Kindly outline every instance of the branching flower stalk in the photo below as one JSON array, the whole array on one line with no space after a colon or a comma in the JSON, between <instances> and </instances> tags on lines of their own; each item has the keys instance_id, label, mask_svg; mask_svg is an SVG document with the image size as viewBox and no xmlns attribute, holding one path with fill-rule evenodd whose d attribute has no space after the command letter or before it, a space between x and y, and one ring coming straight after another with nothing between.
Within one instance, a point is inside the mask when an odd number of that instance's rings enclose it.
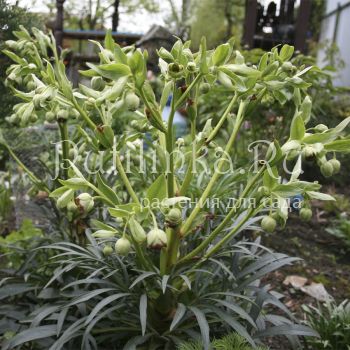
<instances>
[{"instance_id":1,"label":"branching flower stalk","mask_svg":"<svg viewBox=\"0 0 350 350\"><path fill-rule=\"evenodd\" d=\"M186 236L191 226L193 221L196 217L199 212L204 206L206 201L209 196L212 189L214 185L222 173L222 168L224 165L226 157L229 153L236 139L239 130L241 125L244 118L244 110L247 102L241 101L238 112L235 122L234 128L225 148L223 154L219 160L215 171L206 188L195 207L188 218L183 225L181 229L181 236ZM233 103L230 103L224 114L225 118L233 106Z\"/></svg>"},{"instance_id":2,"label":"branching flower stalk","mask_svg":"<svg viewBox=\"0 0 350 350\"><path fill-rule=\"evenodd\" d=\"M116 346L122 348L128 341L160 348L175 348L174 339L188 337L189 331L196 333L200 329L205 350L210 346L210 331L225 322L229 329L240 332L253 346L270 322L264 318L263 306L255 306L259 294L244 290L238 298L231 290L211 295L218 285L226 285L226 275L217 281L217 269L228 275L231 283L246 283L233 277L230 248L244 231L264 213L261 228L272 233L278 225L283 227L288 217L288 199L296 195L303 195L303 212L310 216L311 199L334 200L331 196L320 192L320 184L299 180L304 160L314 157L324 176L331 176L339 171L340 163L334 155L346 152L350 147L350 138L345 133L350 117L331 129L324 125L310 126L312 102L308 94L308 73L321 71L316 67L293 66L293 47L286 45L263 54L257 66L245 62L244 57L230 42L208 51L203 38L198 53L192 53L189 42L178 40L170 51L162 48L158 51L162 95L158 98L147 78L147 52L133 47L119 47L108 32L103 46L98 42L100 62L81 72L91 83L74 88L67 78L63 61L65 52L58 55L53 37L33 29L33 37L23 28L16 35L19 40L7 43L9 49L3 51L14 62L9 69L6 83L21 101L8 120L18 127L43 123L58 123L62 145L62 161L65 165L60 180L47 183L25 166L1 136L0 141L37 187L45 190L77 234L72 235L72 241L81 243L74 255L73 243L61 242L52 246L52 250L62 249L69 262L77 260L76 270L90 262L102 281L110 281L115 288L97 288L94 304L82 309L89 310L76 322L77 334L82 334L85 342L94 336L110 337L119 329L126 330ZM238 157L238 142L246 137L242 122L251 120L255 107L268 98L295 111L287 140L272 140L257 160L250 160L247 150L241 167L226 169L225 164ZM203 128L198 127L204 118L198 112L204 97L219 85L226 93L225 109L220 117L207 120ZM190 133L176 140L174 118L180 108L185 110L189 121ZM109 317L96 319L106 305L120 302L112 311L120 324L116 328L109 324L90 330L91 321L108 323ZM214 196L221 202L236 195L238 199L232 206L205 206ZM91 152L93 168L102 152L100 169L90 174L84 165ZM60 302L53 320L62 307L67 309L91 298ZM287 323L293 334L314 335L310 330ZM171 102L167 124L163 121L162 114L169 98ZM196 173L196 163L199 158L209 172ZM184 153L185 176L179 175L181 170L179 151ZM283 168L286 160L295 163L291 174ZM75 143L78 155L72 162L71 143ZM255 204L242 209L241 202L254 200ZM248 298L251 303L246 303L238 308L239 298ZM15 337L9 347L20 345L21 340ZM129 306L127 312L116 312L123 305ZM277 258L269 256L266 261L273 265ZM66 338L68 326L58 335ZM73 319L79 310L75 309L68 315ZM146 172L138 171L145 160ZM132 318L119 315L131 312ZM197 203L192 209L189 204L190 200ZM49 48L53 53L53 60L48 56ZM266 203L278 205L265 208ZM236 268L242 268L239 258ZM293 260L283 257L288 264Z\"/></svg>"}]
</instances>

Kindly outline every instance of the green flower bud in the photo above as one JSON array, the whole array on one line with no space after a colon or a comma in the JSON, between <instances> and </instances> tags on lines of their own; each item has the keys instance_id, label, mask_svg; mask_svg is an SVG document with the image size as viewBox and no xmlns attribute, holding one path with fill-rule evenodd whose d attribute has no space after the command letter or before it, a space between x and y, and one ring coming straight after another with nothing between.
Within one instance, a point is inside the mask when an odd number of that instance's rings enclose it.
<instances>
[{"instance_id":1,"label":"green flower bud","mask_svg":"<svg viewBox=\"0 0 350 350\"><path fill-rule=\"evenodd\" d=\"M319 124L317 125L316 125L314 129L316 130L314 131L321 133L328 130L328 127L324 124Z\"/></svg>"},{"instance_id":2,"label":"green flower bud","mask_svg":"<svg viewBox=\"0 0 350 350\"><path fill-rule=\"evenodd\" d=\"M38 120L38 116L34 113L33 112L30 116L29 121L32 123L34 123Z\"/></svg>"},{"instance_id":3,"label":"green flower bud","mask_svg":"<svg viewBox=\"0 0 350 350\"><path fill-rule=\"evenodd\" d=\"M265 94L264 94L261 101L262 105L266 107L267 106L269 106L274 103L274 98L271 94L267 93Z\"/></svg>"},{"instance_id":4,"label":"green flower bud","mask_svg":"<svg viewBox=\"0 0 350 350\"><path fill-rule=\"evenodd\" d=\"M101 91L103 90L105 86L105 82L102 77L93 77L91 80L91 85L92 89L99 91Z\"/></svg>"},{"instance_id":5,"label":"green flower bud","mask_svg":"<svg viewBox=\"0 0 350 350\"><path fill-rule=\"evenodd\" d=\"M176 208L172 208L166 216L166 221L170 227L175 227L179 225L182 221L182 213L180 209Z\"/></svg>"},{"instance_id":6,"label":"green flower bud","mask_svg":"<svg viewBox=\"0 0 350 350\"><path fill-rule=\"evenodd\" d=\"M159 57L163 59L165 61L169 63L170 62L174 61L174 57L172 55L169 51L162 47L162 48L159 49L158 52Z\"/></svg>"},{"instance_id":7,"label":"green flower bud","mask_svg":"<svg viewBox=\"0 0 350 350\"><path fill-rule=\"evenodd\" d=\"M81 193L76 199L76 203L77 205L82 211L86 213L92 210L94 206L94 201L92 197L89 193Z\"/></svg>"},{"instance_id":8,"label":"green flower bud","mask_svg":"<svg viewBox=\"0 0 350 350\"><path fill-rule=\"evenodd\" d=\"M167 238L166 233L162 230L157 228L152 230L147 234L147 247L151 249L159 250L162 248L167 246Z\"/></svg>"},{"instance_id":9,"label":"green flower bud","mask_svg":"<svg viewBox=\"0 0 350 350\"><path fill-rule=\"evenodd\" d=\"M6 41L5 42L6 46L12 49L16 50L18 45L17 46L17 42L13 40L8 40Z\"/></svg>"},{"instance_id":10,"label":"green flower bud","mask_svg":"<svg viewBox=\"0 0 350 350\"><path fill-rule=\"evenodd\" d=\"M69 115L68 111L64 109L61 109L57 111L57 120L67 120L69 116Z\"/></svg>"},{"instance_id":11,"label":"green flower bud","mask_svg":"<svg viewBox=\"0 0 350 350\"><path fill-rule=\"evenodd\" d=\"M115 245L115 250L118 255L126 256L131 250L131 244L127 238L123 237L119 239L118 239Z\"/></svg>"},{"instance_id":12,"label":"green flower bud","mask_svg":"<svg viewBox=\"0 0 350 350\"><path fill-rule=\"evenodd\" d=\"M186 67L187 70L192 73L196 71L197 68L195 63L193 62L189 62Z\"/></svg>"},{"instance_id":13,"label":"green flower bud","mask_svg":"<svg viewBox=\"0 0 350 350\"><path fill-rule=\"evenodd\" d=\"M113 252L114 251L112 247L109 245L105 245L103 249L103 254L106 256L110 256Z\"/></svg>"},{"instance_id":14,"label":"green flower bud","mask_svg":"<svg viewBox=\"0 0 350 350\"><path fill-rule=\"evenodd\" d=\"M180 147L185 145L185 140L182 138L178 138L176 141L177 146Z\"/></svg>"},{"instance_id":15,"label":"green flower bud","mask_svg":"<svg viewBox=\"0 0 350 350\"><path fill-rule=\"evenodd\" d=\"M330 160L329 159L329 163L332 165L333 169L333 173L335 174L339 173L341 166L341 165L340 161L334 158Z\"/></svg>"},{"instance_id":16,"label":"green flower bud","mask_svg":"<svg viewBox=\"0 0 350 350\"><path fill-rule=\"evenodd\" d=\"M333 175L334 171L332 164L330 161L326 161L328 162L325 162L321 165L320 170L323 176L327 177L331 177Z\"/></svg>"},{"instance_id":17,"label":"green flower bud","mask_svg":"<svg viewBox=\"0 0 350 350\"><path fill-rule=\"evenodd\" d=\"M277 224L275 219L269 216L265 216L262 220L261 222L261 226L263 230L269 233L272 233L276 228Z\"/></svg>"},{"instance_id":18,"label":"green flower bud","mask_svg":"<svg viewBox=\"0 0 350 350\"><path fill-rule=\"evenodd\" d=\"M54 112L50 111L49 111L45 113L45 117L46 121L51 122L53 122L56 118L56 116Z\"/></svg>"},{"instance_id":19,"label":"green flower bud","mask_svg":"<svg viewBox=\"0 0 350 350\"><path fill-rule=\"evenodd\" d=\"M125 103L127 108L132 111L136 111L138 108L140 104L140 100L138 96L137 95L133 93L130 93L126 95L125 99Z\"/></svg>"},{"instance_id":20,"label":"green flower bud","mask_svg":"<svg viewBox=\"0 0 350 350\"><path fill-rule=\"evenodd\" d=\"M212 86L208 83L202 83L200 86L200 92L201 94L205 94L209 92L211 87Z\"/></svg>"},{"instance_id":21,"label":"green flower bud","mask_svg":"<svg viewBox=\"0 0 350 350\"><path fill-rule=\"evenodd\" d=\"M30 91L35 90L36 86L36 85L33 81L29 81L26 85L27 90Z\"/></svg>"},{"instance_id":22,"label":"green flower bud","mask_svg":"<svg viewBox=\"0 0 350 350\"><path fill-rule=\"evenodd\" d=\"M72 213L76 213L78 210L78 208L76 204L72 199L67 205L67 211Z\"/></svg>"},{"instance_id":23,"label":"green flower bud","mask_svg":"<svg viewBox=\"0 0 350 350\"><path fill-rule=\"evenodd\" d=\"M93 233L92 236L96 238L106 239L107 238L111 238L115 237L116 233L116 231L102 229Z\"/></svg>"},{"instance_id":24,"label":"green flower bud","mask_svg":"<svg viewBox=\"0 0 350 350\"><path fill-rule=\"evenodd\" d=\"M74 191L71 189L70 189L66 191L59 197L58 196L57 203L57 207L59 208L63 208L67 206L68 204L72 199L74 195Z\"/></svg>"},{"instance_id":25,"label":"green flower bud","mask_svg":"<svg viewBox=\"0 0 350 350\"><path fill-rule=\"evenodd\" d=\"M86 108L87 107L89 109L91 109L95 107L96 100L94 98L90 97L85 101Z\"/></svg>"},{"instance_id":26,"label":"green flower bud","mask_svg":"<svg viewBox=\"0 0 350 350\"><path fill-rule=\"evenodd\" d=\"M181 76L183 71L183 66L178 64L179 63L170 63L168 67L169 75L173 78L177 78Z\"/></svg>"},{"instance_id":27,"label":"green flower bud","mask_svg":"<svg viewBox=\"0 0 350 350\"><path fill-rule=\"evenodd\" d=\"M38 67L33 63L30 63L29 65L28 63L28 67L30 70L34 70Z\"/></svg>"},{"instance_id":28,"label":"green flower bud","mask_svg":"<svg viewBox=\"0 0 350 350\"><path fill-rule=\"evenodd\" d=\"M314 147L310 146L305 146L303 150L303 156L306 158L310 158L315 154L315 150Z\"/></svg>"},{"instance_id":29,"label":"green flower bud","mask_svg":"<svg viewBox=\"0 0 350 350\"><path fill-rule=\"evenodd\" d=\"M302 208L300 211L300 218L304 221L309 221L312 217L312 210L308 208Z\"/></svg>"},{"instance_id":30,"label":"green flower bud","mask_svg":"<svg viewBox=\"0 0 350 350\"><path fill-rule=\"evenodd\" d=\"M284 62L281 67L283 71L287 72L292 71L293 67L293 64L291 62L287 61L288 62Z\"/></svg>"},{"instance_id":31,"label":"green flower bud","mask_svg":"<svg viewBox=\"0 0 350 350\"><path fill-rule=\"evenodd\" d=\"M147 237L146 238L146 234L142 226L132 217L129 221L129 225L132 236L135 240L137 243L141 243L145 241Z\"/></svg>"}]
</instances>

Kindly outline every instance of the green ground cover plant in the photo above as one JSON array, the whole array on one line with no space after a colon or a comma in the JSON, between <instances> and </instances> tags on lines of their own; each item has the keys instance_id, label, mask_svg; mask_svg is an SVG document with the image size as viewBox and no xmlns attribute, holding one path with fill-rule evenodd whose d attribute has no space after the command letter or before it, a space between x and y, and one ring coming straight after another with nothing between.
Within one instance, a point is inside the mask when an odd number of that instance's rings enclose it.
<instances>
[{"instance_id":1,"label":"green ground cover plant","mask_svg":"<svg viewBox=\"0 0 350 350\"><path fill-rule=\"evenodd\" d=\"M304 310L306 314L308 324L319 333L320 337L319 339L308 339L309 342L313 349L331 349L333 350L348 349L350 341L350 304L347 299L342 302L338 306L333 300L317 307L310 307L304 306Z\"/></svg>"},{"instance_id":2,"label":"green ground cover plant","mask_svg":"<svg viewBox=\"0 0 350 350\"><path fill-rule=\"evenodd\" d=\"M60 136L58 177L53 179L47 174L33 172L22 162L2 136L1 143L27 174L38 191L46 192L63 218L60 224L61 238L50 244L42 244L40 249L51 257L42 266L43 273L40 277L17 273L3 280L4 320L11 318L11 329L1 328L6 336L3 349L17 348L28 342L38 349L172 349L191 338L202 341L204 349L209 349L211 340L236 332L253 347L263 343L266 336L285 335L293 347L300 347L299 336L317 336L317 332L297 321L275 294L261 282L263 276L298 259L267 250L258 240L251 242L241 237L244 231L260 227L270 233L287 222L289 210L288 198L303 195L301 215L304 219L310 216L310 199L333 200L330 195L320 192L321 184L299 180L305 159L315 158L323 175L330 177L341 169L335 154L348 152L350 140L345 134L350 117L330 129L325 125L308 126L311 116L312 101L308 93L311 84L303 79L308 72L321 73L316 66L294 66L290 61L295 49L287 45L263 54L257 66L247 65L243 56L227 42L208 52L204 38L198 53L192 53L189 42L177 41L171 50L159 49L159 64L164 87L158 101L147 78L147 52L131 47L120 47L107 35L103 46L98 42L100 62L80 73L92 82L74 89L66 76L63 53L57 49L53 36L33 29L33 37L23 28L15 34L18 40L7 42L8 49L4 51L14 62L8 70L8 85L20 100L8 120L18 127L57 122ZM269 140L257 158L235 163L237 141L244 139L244 123L266 96L272 93L281 104L289 95L291 120L288 140ZM197 125L200 96L218 84L225 87L227 98L226 105L217 121L208 120L199 131ZM174 121L175 111L186 108L191 133L175 139ZM31 302L17 314L8 313L9 305L29 293ZM125 111L132 112L133 120L121 130L112 125ZM171 102L170 114L164 123L162 112L170 96ZM23 91L17 83L19 76L28 83ZM293 164L291 169L286 167L286 159ZM284 314L275 313L275 307Z\"/></svg>"}]
</instances>

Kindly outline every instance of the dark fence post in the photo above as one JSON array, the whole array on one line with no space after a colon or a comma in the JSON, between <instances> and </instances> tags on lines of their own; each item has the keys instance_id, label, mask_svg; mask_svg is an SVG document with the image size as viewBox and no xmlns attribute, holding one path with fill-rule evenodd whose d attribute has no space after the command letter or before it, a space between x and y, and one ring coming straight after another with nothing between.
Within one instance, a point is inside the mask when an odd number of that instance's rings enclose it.
<instances>
[{"instance_id":1,"label":"dark fence post","mask_svg":"<svg viewBox=\"0 0 350 350\"><path fill-rule=\"evenodd\" d=\"M335 23L333 34L332 42L335 43L336 43L337 39L338 30L340 17L341 13L342 9L341 11L340 3L338 3L337 7Z\"/></svg>"},{"instance_id":2,"label":"dark fence post","mask_svg":"<svg viewBox=\"0 0 350 350\"><path fill-rule=\"evenodd\" d=\"M65 0L56 0L56 9L57 9L55 26L54 30L54 34L56 42L57 47L61 49L63 42L63 30L64 10L64 4Z\"/></svg>"},{"instance_id":3,"label":"dark fence post","mask_svg":"<svg viewBox=\"0 0 350 350\"><path fill-rule=\"evenodd\" d=\"M243 44L248 46L249 48L253 48L254 42L254 36L256 27L257 9L257 0L246 0L245 7L244 33L243 38Z\"/></svg>"},{"instance_id":4,"label":"dark fence post","mask_svg":"<svg viewBox=\"0 0 350 350\"><path fill-rule=\"evenodd\" d=\"M299 10L298 16L296 24L296 25L295 48L301 52L305 53L306 51L306 44L307 32L311 10L312 2L311 0L301 0Z\"/></svg>"}]
</instances>

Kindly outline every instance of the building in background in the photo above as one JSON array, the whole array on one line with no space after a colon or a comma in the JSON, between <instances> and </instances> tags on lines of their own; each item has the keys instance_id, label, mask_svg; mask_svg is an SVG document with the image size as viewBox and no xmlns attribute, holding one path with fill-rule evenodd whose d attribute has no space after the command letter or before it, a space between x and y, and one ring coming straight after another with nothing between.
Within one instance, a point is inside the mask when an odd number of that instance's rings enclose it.
<instances>
[{"instance_id":1,"label":"building in background","mask_svg":"<svg viewBox=\"0 0 350 350\"><path fill-rule=\"evenodd\" d=\"M350 86L350 41L349 37L350 31L350 26L349 22L350 16L350 0L327 0L327 7L325 16L323 17L321 33L319 42L326 44L318 52L317 59L319 67L329 63L335 66L339 70L335 76L334 83L337 86ZM332 44L334 49L335 46L339 51L335 53L337 57L333 57L329 55ZM344 62L344 65L340 65L339 58Z\"/></svg>"}]
</instances>

